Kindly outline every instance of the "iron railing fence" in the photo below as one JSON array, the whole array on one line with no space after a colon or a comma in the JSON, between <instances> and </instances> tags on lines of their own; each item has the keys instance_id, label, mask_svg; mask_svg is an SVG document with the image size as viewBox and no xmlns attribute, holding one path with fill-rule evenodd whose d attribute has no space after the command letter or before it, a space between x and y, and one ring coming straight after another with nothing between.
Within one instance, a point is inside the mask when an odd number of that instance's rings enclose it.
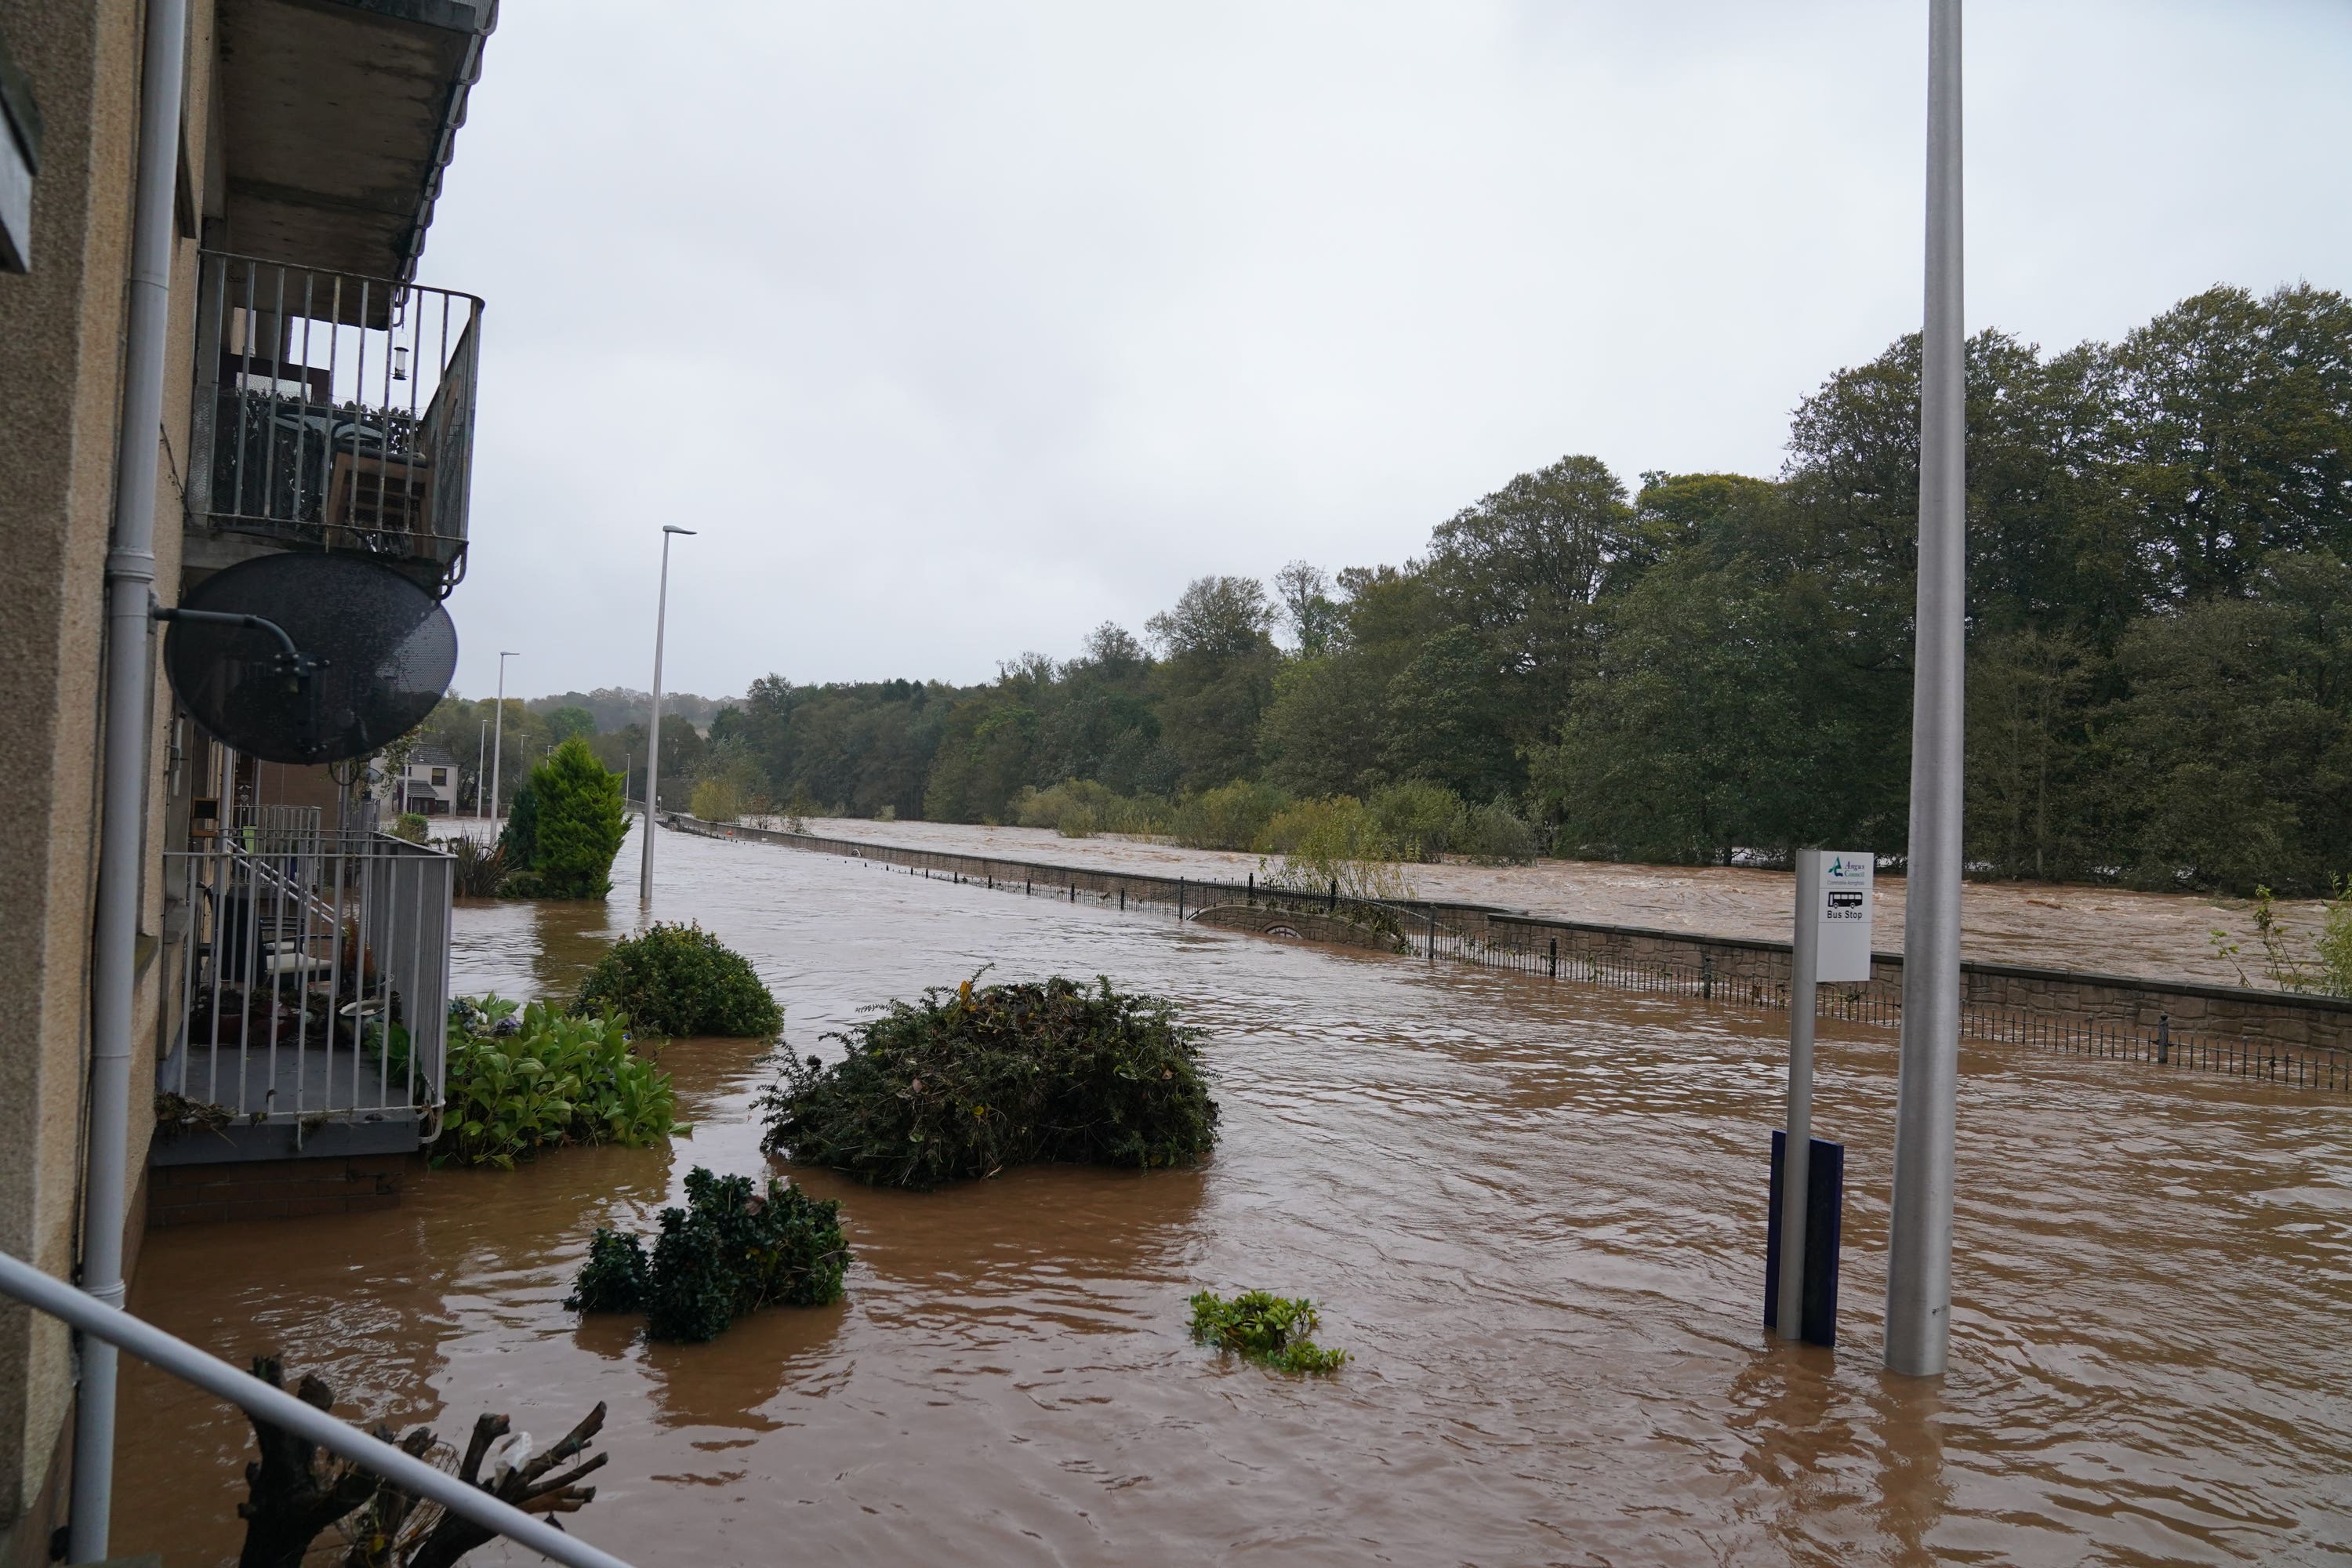
<instances>
[{"instance_id":1,"label":"iron railing fence","mask_svg":"<svg viewBox=\"0 0 2352 1568\"><path fill-rule=\"evenodd\" d=\"M1580 944L1601 928L1442 900L1359 900L1330 887L1319 893L1246 880L1243 884L883 845L743 825L711 824L664 812L665 824L706 837L747 838L901 867L913 873L1037 895L1168 906L1187 920L1212 909L1239 905L1322 917L1391 951L1543 976L1549 980L1670 995L1706 1006L1780 1012L1788 1010L1786 978L1726 966L1600 951ZM2017 1007L1971 1001L1963 1007L1962 1032L1970 1039L2249 1078L2331 1092L2352 1093L2352 1052L2174 1027L2167 1016L2151 1025L2069 1018ZM1817 1016L1869 1027L1898 1028L1902 1013L1900 984L1877 978L1861 984L1823 984L1817 989Z\"/></svg>"},{"instance_id":2,"label":"iron railing fence","mask_svg":"<svg viewBox=\"0 0 2352 1568\"><path fill-rule=\"evenodd\" d=\"M195 394L187 503L192 521L205 528L263 537L291 545L363 552L430 570L444 592L462 577L467 541L481 301L468 294L207 251L201 259L197 297Z\"/></svg>"},{"instance_id":3,"label":"iron railing fence","mask_svg":"<svg viewBox=\"0 0 2352 1568\"><path fill-rule=\"evenodd\" d=\"M444 1089L454 863L446 854L382 835L345 836L279 826L164 857L167 904L180 937L169 977L170 1034L159 1065L159 1089L197 1108L213 1108L233 1120L215 1130L230 1147L225 1152L203 1139L183 1140L188 1158L299 1153L327 1126L343 1124L338 1152L412 1147L435 1133Z\"/></svg>"}]
</instances>

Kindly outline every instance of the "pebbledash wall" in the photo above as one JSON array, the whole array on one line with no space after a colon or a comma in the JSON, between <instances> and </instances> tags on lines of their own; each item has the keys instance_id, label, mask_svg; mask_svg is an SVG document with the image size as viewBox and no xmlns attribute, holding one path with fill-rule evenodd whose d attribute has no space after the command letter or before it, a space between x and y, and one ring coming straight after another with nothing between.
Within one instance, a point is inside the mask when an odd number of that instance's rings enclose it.
<instances>
[{"instance_id":1,"label":"pebbledash wall","mask_svg":"<svg viewBox=\"0 0 2352 1568\"><path fill-rule=\"evenodd\" d=\"M1681 994L1712 1005L1786 1009L1790 944L1543 917L1497 908L1441 901L1369 901L1267 887L916 848L701 820L664 813L666 825L705 837L737 838L877 862L1040 896L1160 904L1221 926L1365 945L1591 983ZM1964 1031L1969 1037L2247 1076L2339 1092L2352 1092L2352 1000L1996 963L1964 962ZM1822 1016L1889 1027L1900 1022L1902 956L1880 952L1868 983L1820 987Z\"/></svg>"}]
</instances>

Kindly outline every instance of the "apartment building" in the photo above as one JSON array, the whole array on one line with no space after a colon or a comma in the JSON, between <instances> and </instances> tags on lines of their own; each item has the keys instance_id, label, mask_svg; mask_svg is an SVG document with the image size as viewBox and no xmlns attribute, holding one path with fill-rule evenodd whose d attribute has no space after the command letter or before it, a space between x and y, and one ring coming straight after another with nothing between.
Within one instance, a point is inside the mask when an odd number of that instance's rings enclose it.
<instances>
[{"instance_id":1,"label":"apartment building","mask_svg":"<svg viewBox=\"0 0 2352 1568\"><path fill-rule=\"evenodd\" d=\"M110 1172L121 1179L125 1264L172 1172L274 1163L308 1169L374 1151L411 1151L434 1111L430 1031L446 987L446 891L428 851L359 848L326 817L338 784L229 752L183 714L161 669L162 626L147 637L136 679L110 664L109 584L138 574L114 550L122 516L152 507L154 600L164 605L237 563L295 551L366 556L443 594L464 571L481 301L420 282L418 264L497 11L484 0L0 0L0 535L10 565L0 613L0 790L13 830L0 840L0 1247L59 1278L89 1282L89 1214L107 1212ZM0 1300L0 1568L46 1563L68 1510L80 1363L61 1326ZM135 840L137 939L127 959L99 937L109 710L131 713L136 783ZM143 254L169 254L159 427L124 431L126 392L145 384L137 324L159 291L134 276L135 214L171 169L169 231ZM93 1062L121 1051L109 986L130 970L130 1100L116 1126L93 1106ZM236 1139L157 1139L157 1105L226 1107L240 1119ZM263 1012L278 1058L311 1053L293 1079L255 1064Z\"/></svg>"}]
</instances>

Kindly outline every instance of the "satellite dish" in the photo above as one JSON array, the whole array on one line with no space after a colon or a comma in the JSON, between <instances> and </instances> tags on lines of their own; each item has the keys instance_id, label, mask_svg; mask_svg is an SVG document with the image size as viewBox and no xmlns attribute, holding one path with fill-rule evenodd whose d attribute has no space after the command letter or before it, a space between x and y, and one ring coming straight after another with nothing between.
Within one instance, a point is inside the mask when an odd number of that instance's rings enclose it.
<instances>
[{"instance_id":1,"label":"satellite dish","mask_svg":"<svg viewBox=\"0 0 2352 1568\"><path fill-rule=\"evenodd\" d=\"M371 754L420 725L445 693L455 669L457 647L454 624L433 594L388 564L362 556L322 552L290 552L260 557L225 569L197 584L168 619L163 662L173 690L204 731L238 752L284 764L326 763Z\"/></svg>"}]
</instances>

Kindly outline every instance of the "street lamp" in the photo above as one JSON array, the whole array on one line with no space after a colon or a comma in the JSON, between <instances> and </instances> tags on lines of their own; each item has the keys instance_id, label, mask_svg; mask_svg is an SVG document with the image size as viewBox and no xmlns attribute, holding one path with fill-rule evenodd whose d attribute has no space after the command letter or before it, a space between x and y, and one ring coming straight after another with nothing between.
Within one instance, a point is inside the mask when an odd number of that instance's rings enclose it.
<instances>
[{"instance_id":1,"label":"street lamp","mask_svg":"<svg viewBox=\"0 0 2352 1568\"><path fill-rule=\"evenodd\" d=\"M519 651L500 650L498 696L495 715L490 787L490 819L494 824L499 818L500 787L499 773L502 767L502 737L504 665L507 658L519 656Z\"/></svg>"},{"instance_id":2,"label":"street lamp","mask_svg":"<svg viewBox=\"0 0 2352 1568\"><path fill-rule=\"evenodd\" d=\"M665 524L657 606L656 654L652 682L647 787L646 795L641 864L640 905L650 903L655 857L663 654L665 636L667 567L671 537L677 535L692 536L698 531Z\"/></svg>"},{"instance_id":3,"label":"street lamp","mask_svg":"<svg viewBox=\"0 0 2352 1568\"><path fill-rule=\"evenodd\" d=\"M1890 1220L1884 1364L1899 1375L1942 1374L1948 1363L1953 1236L1964 751L1965 415L1963 300L1961 0L1930 0L1926 248L1913 740L1902 1016Z\"/></svg>"},{"instance_id":4,"label":"street lamp","mask_svg":"<svg viewBox=\"0 0 2352 1568\"><path fill-rule=\"evenodd\" d=\"M483 787L486 781L485 764L488 757L488 742L489 721L480 721L480 729L478 737L477 804L477 819L484 819L486 797Z\"/></svg>"}]
</instances>

